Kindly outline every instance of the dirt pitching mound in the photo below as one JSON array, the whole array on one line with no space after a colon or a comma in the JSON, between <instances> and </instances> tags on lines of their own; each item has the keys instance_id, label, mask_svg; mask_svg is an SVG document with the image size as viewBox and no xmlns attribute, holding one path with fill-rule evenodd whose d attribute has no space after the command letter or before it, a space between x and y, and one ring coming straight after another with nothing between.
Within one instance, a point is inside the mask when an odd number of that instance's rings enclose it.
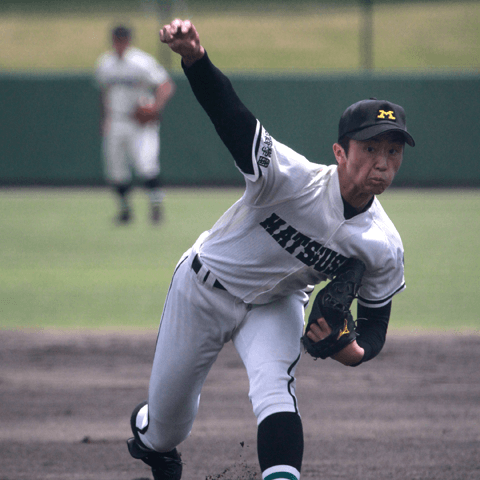
<instances>
[{"instance_id":1,"label":"dirt pitching mound","mask_svg":"<svg viewBox=\"0 0 480 480\"><path fill-rule=\"evenodd\" d=\"M297 371L297 395L305 433L305 451L301 479L410 480L475 480L480 479L480 335L408 335L390 334L383 352L374 360L357 368L346 368L331 360L315 361L304 354ZM0 331L0 480L129 480L152 479L148 467L128 455L125 440L130 436L129 417L134 406L146 398L156 336L155 331L141 333L30 331ZM203 391L199 414L191 436L179 448L185 463L183 480L261 480L256 454L256 424L247 395L248 381L242 364L232 344L227 344L210 374Z\"/></svg>"}]
</instances>

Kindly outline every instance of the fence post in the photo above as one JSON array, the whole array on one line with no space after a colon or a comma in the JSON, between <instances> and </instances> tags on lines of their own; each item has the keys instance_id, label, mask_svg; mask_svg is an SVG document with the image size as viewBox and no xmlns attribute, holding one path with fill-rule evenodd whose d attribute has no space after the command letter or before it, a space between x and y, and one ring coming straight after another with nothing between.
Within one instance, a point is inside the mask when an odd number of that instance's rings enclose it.
<instances>
[{"instance_id":1,"label":"fence post","mask_svg":"<svg viewBox=\"0 0 480 480\"><path fill-rule=\"evenodd\" d=\"M360 43L360 58L361 60L360 67L366 70L373 70L374 66L373 51L373 0L361 0L361 16L362 20L361 24Z\"/></svg>"}]
</instances>

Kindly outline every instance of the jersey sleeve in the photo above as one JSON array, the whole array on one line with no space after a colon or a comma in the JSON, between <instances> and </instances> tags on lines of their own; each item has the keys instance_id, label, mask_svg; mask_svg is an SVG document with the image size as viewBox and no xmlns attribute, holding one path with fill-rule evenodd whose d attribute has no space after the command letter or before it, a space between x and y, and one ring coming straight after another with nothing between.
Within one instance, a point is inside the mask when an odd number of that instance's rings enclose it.
<instances>
[{"instance_id":1,"label":"jersey sleeve","mask_svg":"<svg viewBox=\"0 0 480 480\"><path fill-rule=\"evenodd\" d=\"M369 251L365 253L367 264L367 270L362 280L362 284L359 291L358 302L361 306L372 308L379 308L388 304L396 294L404 290L406 287L404 275L404 252L402 243L399 236L383 230L381 235L375 234L380 238L374 242L371 242Z\"/></svg>"},{"instance_id":2,"label":"jersey sleeve","mask_svg":"<svg viewBox=\"0 0 480 480\"><path fill-rule=\"evenodd\" d=\"M135 67L138 78L143 84L152 87L156 87L166 82L170 78L168 73L164 67L158 63L154 57L139 49L134 47L132 47L129 52L129 61L131 65Z\"/></svg>"},{"instance_id":3,"label":"jersey sleeve","mask_svg":"<svg viewBox=\"0 0 480 480\"><path fill-rule=\"evenodd\" d=\"M152 85L157 86L161 85L169 80L170 77L168 73L165 68L153 59L152 60L151 65L148 71L147 76L148 80Z\"/></svg>"},{"instance_id":4,"label":"jersey sleeve","mask_svg":"<svg viewBox=\"0 0 480 480\"><path fill-rule=\"evenodd\" d=\"M283 202L297 199L301 197L316 196L312 191L322 185L320 178L330 169L335 168L310 162L302 155L273 138L260 122L258 122L252 149L252 174L244 174L246 181L246 188L245 201L253 205L260 206L275 205Z\"/></svg>"},{"instance_id":5,"label":"jersey sleeve","mask_svg":"<svg viewBox=\"0 0 480 480\"><path fill-rule=\"evenodd\" d=\"M103 54L97 60L95 65L93 78L94 84L97 88L101 88L105 87L106 84L105 71L104 65L106 61L106 56L107 55Z\"/></svg>"}]
</instances>

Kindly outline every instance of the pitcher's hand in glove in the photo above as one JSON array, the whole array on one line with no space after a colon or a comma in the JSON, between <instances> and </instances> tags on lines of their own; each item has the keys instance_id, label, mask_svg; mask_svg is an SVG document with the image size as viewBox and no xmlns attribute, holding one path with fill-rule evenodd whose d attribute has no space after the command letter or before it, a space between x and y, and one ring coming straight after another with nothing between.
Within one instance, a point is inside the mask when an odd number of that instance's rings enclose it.
<instances>
[{"instance_id":1,"label":"pitcher's hand in glove","mask_svg":"<svg viewBox=\"0 0 480 480\"><path fill-rule=\"evenodd\" d=\"M363 356L363 351L356 343L352 345L356 338L355 323L350 311L351 304L357 295L365 269L365 265L361 260L349 259L339 273L327 286L320 290L315 298L302 341L307 352L315 358L325 359L333 356L343 364L358 363Z\"/></svg>"}]
</instances>

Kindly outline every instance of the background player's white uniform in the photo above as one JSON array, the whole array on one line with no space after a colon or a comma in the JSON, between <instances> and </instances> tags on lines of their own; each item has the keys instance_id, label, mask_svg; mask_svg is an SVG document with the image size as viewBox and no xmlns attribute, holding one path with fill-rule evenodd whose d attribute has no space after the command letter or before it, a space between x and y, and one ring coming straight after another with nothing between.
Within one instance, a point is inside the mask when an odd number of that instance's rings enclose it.
<instances>
[{"instance_id":1,"label":"background player's white uniform","mask_svg":"<svg viewBox=\"0 0 480 480\"><path fill-rule=\"evenodd\" d=\"M121 58L113 51L105 53L98 59L95 74L96 80L104 92L105 116L104 146L105 170L108 181L119 184L130 182L132 177L131 168L133 167L142 178L152 178L158 175L160 171L159 155L160 147L160 122L152 122L142 125L132 117L138 105L142 103L153 103L154 99L153 93L156 88L170 79L166 70L150 55L135 47L129 47Z\"/></svg>"}]
</instances>

